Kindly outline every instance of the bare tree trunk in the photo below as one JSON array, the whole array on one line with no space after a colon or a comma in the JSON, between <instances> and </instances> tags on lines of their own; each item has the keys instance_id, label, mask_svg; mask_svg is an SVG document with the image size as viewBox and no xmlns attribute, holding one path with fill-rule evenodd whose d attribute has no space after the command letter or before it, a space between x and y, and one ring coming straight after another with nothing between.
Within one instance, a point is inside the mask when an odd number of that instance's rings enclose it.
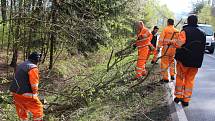
<instances>
[{"instance_id":1,"label":"bare tree trunk","mask_svg":"<svg viewBox=\"0 0 215 121\"><path fill-rule=\"evenodd\" d=\"M2 37L2 48L3 50L4 38L4 32L7 18L6 9L6 0L1 0L1 8L2 16L3 24Z\"/></svg>"},{"instance_id":2,"label":"bare tree trunk","mask_svg":"<svg viewBox=\"0 0 215 121\"><path fill-rule=\"evenodd\" d=\"M56 40L56 36L54 32L53 31L57 30L55 29L55 25L57 21L57 0L53 0L52 5L52 23L51 21L52 25L51 28L52 32L51 30L50 45L50 59L49 63L50 61L49 65L49 69L52 69L53 65L53 62L54 48Z\"/></svg>"},{"instance_id":3,"label":"bare tree trunk","mask_svg":"<svg viewBox=\"0 0 215 121\"><path fill-rule=\"evenodd\" d=\"M13 39L13 54L12 59L10 65L10 66L15 68L17 64L18 52L17 45L16 47L16 43ZM16 0L11 0L11 13L13 11L13 7L14 8L16 12ZM15 23L15 20L11 20L13 24L17 25ZM14 29L12 25L11 30L11 31L15 31L12 29ZM14 38L13 35L12 38Z\"/></svg>"},{"instance_id":4,"label":"bare tree trunk","mask_svg":"<svg viewBox=\"0 0 215 121\"><path fill-rule=\"evenodd\" d=\"M17 64L18 55L18 51L17 47L14 47L13 51L13 55L12 60L10 66L15 68Z\"/></svg>"},{"instance_id":5,"label":"bare tree trunk","mask_svg":"<svg viewBox=\"0 0 215 121\"><path fill-rule=\"evenodd\" d=\"M13 0L11 0L10 3L10 13L9 18L10 16L9 27L8 37L7 40L8 38L7 43L7 65L9 62L9 57L8 59L10 47L11 35L11 34L13 30L12 25L12 19L11 21L12 16L12 12L13 6L12 8L13 4Z\"/></svg>"},{"instance_id":6,"label":"bare tree trunk","mask_svg":"<svg viewBox=\"0 0 215 121\"><path fill-rule=\"evenodd\" d=\"M22 16L21 13L22 3L23 5L23 0L19 0L19 10L18 15L19 13L18 19L14 21L18 21L16 23L16 28L14 36L15 34L15 41L13 45L13 55L12 60L10 66L15 68L17 64L18 56L18 49L19 45L18 45L20 41L20 34L21 36L20 31L20 24L21 22L19 18L23 17ZM16 12L16 3L15 5L16 1L14 0L14 7Z\"/></svg>"},{"instance_id":7,"label":"bare tree trunk","mask_svg":"<svg viewBox=\"0 0 215 121\"><path fill-rule=\"evenodd\" d=\"M1 49L5 48L4 47L4 38L5 28L4 30L5 26L5 23L3 23L2 34L2 45Z\"/></svg>"},{"instance_id":8,"label":"bare tree trunk","mask_svg":"<svg viewBox=\"0 0 215 121\"><path fill-rule=\"evenodd\" d=\"M28 38L27 33L27 29L26 28L27 24L25 19L21 21L23 21L23 61L24 61L28 58L27 49L26 48L28 45L27 40L28 42L27 36ZM23 14L26 15L27 13L27 6L26 2L28 1L24 0L23 3Z\"/></svg>"},{"instance_id":9,"label":"bare tree trunk","mask_svg":"<svg viewBox=\"0 0 215 121\"><path fill-rule=\"evenodd\" d=\"M6 20L7 20L6 7L6 0L1 0L1 6L2 18L4 22L3 21L4 25Z\"/></svg>"}]
</instances>

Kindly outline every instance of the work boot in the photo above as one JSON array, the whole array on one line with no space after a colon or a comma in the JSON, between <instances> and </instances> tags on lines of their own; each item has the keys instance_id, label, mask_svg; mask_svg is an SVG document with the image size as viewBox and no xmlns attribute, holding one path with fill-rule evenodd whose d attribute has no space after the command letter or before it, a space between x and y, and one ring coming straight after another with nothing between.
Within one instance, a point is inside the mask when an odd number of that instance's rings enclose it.
<instances>
[{"instance_id":1,"label":"work boot","mask_svg":"<svg viewBox=\"0 0 215 121\"><path fill-rule=\"evenodd\" d=\"M181 101L182 103L182 99L180 98L176 98L178 97L174 98L174 102L177 103L179 103Z\"/></svg>"},{"instance_id":2,"label":"work boot","mask_svg":"<svg viewBox=\"0 0 215 121\"><path fill-rule=\"evenodd\" d=\"M182 101L182 106L185 107L189 106L189 102L186 102Z\"/></svg>"},{"instance_id":3,"label":"work boot","mask_svg":"<svg viewBox=\"0 0 215 121\"><path fill-rule=\"evenodd\" d=\"M164 83L164 80L162 79L159 81L162 83Z\"/></svg>"},{"instance_id":4,"label":"work boot","mask_svg":"<svg viewBox=\"0 0 215 121\"><path fill-rule=\"evenodd\" d=\"M171 76L171 80L175 80L175 77L173 76Z\"/></svg>"},{"instance_id":5,"label":"work boot","mask_svg":"<svg viewBox=\"0 0 215 121\"><path fill-rule=\"evenodd\" d=\"M160 82L163 83L168 83L169 81L170 80L161 79Z\"/></svg>"},{"instance_id":6,"label":"work boot","mask_svg":"<svg viewBox=\"0 0 215 121\"><path fill-rule=\"evenodd\" d=\"M151 64L159 64L154 61L151 61Z\"/></svg>"},{"instance_id":7,"label":"work boot","mask_svg":"<svg viewBox=\"0 0 215 121\"><path fill-rule=\"evenodd\" d=\"M130 79L130 81L134 81L137 80L138 81L142 79L142 75L141 77L134 77Z\"/></svg>"}]
</instances>

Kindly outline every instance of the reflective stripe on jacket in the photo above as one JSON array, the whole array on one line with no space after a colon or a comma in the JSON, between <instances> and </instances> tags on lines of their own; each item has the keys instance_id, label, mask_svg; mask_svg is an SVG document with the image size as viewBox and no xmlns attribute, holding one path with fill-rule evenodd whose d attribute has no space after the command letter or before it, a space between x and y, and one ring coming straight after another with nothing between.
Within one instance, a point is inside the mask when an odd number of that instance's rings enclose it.
<instances>
[{"instance_id":1,"label":"reflective stripe on jacket","mask_svg":"<svg viewBox=\"0 0 215 121\"><path fill-rule=\"evenodd\" d=\"M17 67L15 75L10 88L10 91L17 94L21 94L27 96L35 96L38 90L39 78L39 72L36 65L29 61L26 61L22 63Z\"/></svg>"},{"instance_id":2,"label":"reflective stripe on jacket","mask_svg":"<svg viewBox=\"0 0 215 121\"><path fill-rule=\"evenodd\" d=\"M170 26L165 27L161 34L160 35L159 39L157 40L159 40L158 45L158 47L163 47L168 44L172 42L173 41L177 41L179 37L179 35L178 30L173 27L173 25L168 25Z\"/></svg>"},{"instance_id":3,"label":"reflective stripe on jacket","mask_svg":"<svg viewBox=\"0 0 215 121\"><path fill-rule=\"evenodd\" d=\"M152 34L151 33L147 28L143 26L143 27L140 33L138 33L137 38L138 38L136 42L137 47L145 47L146 45L150 45L151 43L150 42L152 38Z\"/></svg>"}]
</instances>

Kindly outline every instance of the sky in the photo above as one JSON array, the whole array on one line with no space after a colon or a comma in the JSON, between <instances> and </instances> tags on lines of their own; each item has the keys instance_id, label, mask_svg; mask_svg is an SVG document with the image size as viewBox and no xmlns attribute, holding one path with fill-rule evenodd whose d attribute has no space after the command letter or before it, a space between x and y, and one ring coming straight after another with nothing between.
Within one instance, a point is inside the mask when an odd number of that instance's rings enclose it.
<instances>
[{"instance_id":1,"label":"sky","mask_svg":"<svg viewBox=\"0 0 215 121\"><path fill-rule=\"evenodd\" d=\"M161 4L161 5L166 4L169 9L173 12L174 12L176 17L183 17L187 16L186 13L189 13L192 9L192 3L196 2L196 0L159 0Z\"/></svg>"}]
</instances>

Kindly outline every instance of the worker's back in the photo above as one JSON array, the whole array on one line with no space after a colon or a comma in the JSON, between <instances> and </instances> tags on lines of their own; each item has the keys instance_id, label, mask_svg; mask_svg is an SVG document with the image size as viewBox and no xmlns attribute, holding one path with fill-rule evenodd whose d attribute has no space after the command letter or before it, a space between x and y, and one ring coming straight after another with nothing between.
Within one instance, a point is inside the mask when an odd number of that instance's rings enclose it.
<instances>
[{"instance_id":1,"label":"worker's back","mask_svg":"<svg viewBox=\"0 0 215 121\"><path fill-rule=\"evenodd\" d=\"M170 26L165 27L161 34L159 38L159 44L160 46L164 46L168 44L169 43L171 39L177 39L178 37L178 30L173 27L173 25L168 25Z\"/></svg>"},{"instance_id":2,"label":"worker's back","mask_svg":"<svg viewBox=\"0 0 215 121\"><path fill-rule=\"evenodd\" d=\"M30 85L28 72L32 69L37 67L36 65L31 62L27 60L27 61L24 62L19 65L16 70L15 75L10 88L10 91L18 94L31 93L32 93L31 85Z\"/></svg>"},{"instance_id":3,"label":"worker's back","mask_svg":"<svg viewBox=\"0 0 215 121\"><path fill-rule=\"evenodd\" d=\"M186 35L186 41L184 45L182 45L182 47L177 49L176 52L176 60L177 60L181 61L184 66L189 67L194 67L198 68L201 67L204 55L206 39L206 35L197 27L187 26L181 31L185 31Z\"/></svg>"}]
</instances>

